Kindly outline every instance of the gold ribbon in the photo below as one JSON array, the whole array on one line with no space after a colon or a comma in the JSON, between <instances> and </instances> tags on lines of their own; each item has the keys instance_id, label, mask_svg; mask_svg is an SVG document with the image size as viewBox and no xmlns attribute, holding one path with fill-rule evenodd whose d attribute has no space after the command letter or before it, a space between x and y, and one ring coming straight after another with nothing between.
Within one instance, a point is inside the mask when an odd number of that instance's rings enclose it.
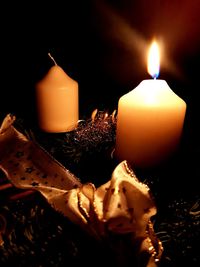
<instances>
[{"instance_id":1,"label":"gold ribbon","mask_svg":"<svg viewBox=\"0 0 200 267\"><path fill-rule=\"evenodd\" d=\"M15 117L8 114L5 118L0 129L0 167L14 186L24 189L33 189L39 191L56 211L61 213L73 222L81 226L88 232L98 238L105 238L109 237L110 233L119 235L130 234L133 244L137 244L139 253L146 251L150 254L147 266L155 266L161 257L163 248L161 243L157 238L154 232L151 217L155 215L157 211L155 204L150 195L148 186L138 180L133 171L128 165L126 161L123 161L115 167L110 180L97 189L93 183L81 184L80 180L55 159L37 143L29 139L17 130L13 125Z\"/></svg>"}]
</instances>

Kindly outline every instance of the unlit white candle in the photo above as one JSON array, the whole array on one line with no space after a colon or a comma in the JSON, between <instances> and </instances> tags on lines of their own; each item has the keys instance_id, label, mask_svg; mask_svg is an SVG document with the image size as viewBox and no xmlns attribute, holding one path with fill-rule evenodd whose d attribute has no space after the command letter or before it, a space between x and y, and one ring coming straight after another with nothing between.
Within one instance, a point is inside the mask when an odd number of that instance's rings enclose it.
<instances>
[{"instance_id":1,"label":"unlit white candle","mask_svg":"<svg viewBox=\"0 0 200 267\"><path fill-rule=\"evenodd\" d=\"M54 133L72 131L76 126L79 118L78 93L78 83L68 76L60 66L56 65L51 68L47 74L36 86L36 96L39 127L46 132L50 132Z\"/></svg>"}]
</instances>

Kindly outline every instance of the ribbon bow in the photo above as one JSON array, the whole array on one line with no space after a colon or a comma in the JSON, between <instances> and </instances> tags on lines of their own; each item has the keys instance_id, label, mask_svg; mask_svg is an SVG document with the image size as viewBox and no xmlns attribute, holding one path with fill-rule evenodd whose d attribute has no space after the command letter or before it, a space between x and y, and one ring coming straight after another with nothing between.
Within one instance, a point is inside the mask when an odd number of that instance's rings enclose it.
<instances>
[{"instance_id":1,"label":"ribbon bow","mask_svg":"<svg viewBox=\"0 0 200 267\"><path fill-rule=\"evenodd\" d=\"M82 184L79 179L68 170L38 144L28 138L17 130L13 125L16 117L8 114L3 121L0 130L0 167L14 186L23 189L33 189L39 191L56 211L61 213L73 222L81 226L88 232L98 238L102 239L106 239L113 235L120 235L129 234L134 245L137 246L138 255L144 253L148 253L148 258L146 266L155 266L160 259L163 250L162 245L154 233L153 224L150 218L155 215L157 211L154 202L151 197L148 186L138 180L132 169L128 165L127 161L123 161L116 166L109 181L96 189L93 183Z\"/></svg>"}]
</instances>

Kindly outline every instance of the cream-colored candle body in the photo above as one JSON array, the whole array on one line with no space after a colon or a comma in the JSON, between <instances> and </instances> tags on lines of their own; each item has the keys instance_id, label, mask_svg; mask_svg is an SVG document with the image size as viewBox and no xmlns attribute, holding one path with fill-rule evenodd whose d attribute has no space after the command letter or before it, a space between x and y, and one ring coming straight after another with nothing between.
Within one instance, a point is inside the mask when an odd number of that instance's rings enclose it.
<instances>
[{"instance_id":1,"label":"cream-colored candle body","mask_svg":"<svg viewBox=\"0 0 200 267\"><path fill-rule=\"evenodd\" d=\"M36 86L36 97L39 127L43 130L47 132L57 133L61 132L65 132L73 130L76 126L79 118L78 83L72 79L65 73L61 67L56 65L51 68L47 74Z\"/></svg>"},{"instance_id":2,"label":"cream-colored candle body","mask_svg":"<svg viewBox=\"0 0 200 267\"><path fill-rule=\"evenodd\" d=\"M116 148L115 153L117 158L121 160L126 160L135 167L152 167L167 159L176 149L179 143L181 137L186 110L186 103L170 89L165 80L155 80L144 80L134 89L119 99L118 108L116 139Z\"/></svg>"}]
</instances>

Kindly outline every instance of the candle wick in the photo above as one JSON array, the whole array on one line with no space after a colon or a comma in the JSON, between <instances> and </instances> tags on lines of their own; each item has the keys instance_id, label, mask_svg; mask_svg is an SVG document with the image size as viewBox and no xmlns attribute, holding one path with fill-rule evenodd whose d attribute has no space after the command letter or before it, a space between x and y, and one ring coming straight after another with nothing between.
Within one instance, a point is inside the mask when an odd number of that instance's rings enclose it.
<instances>
[{"instance_id":1,"label":"candle wick","mask_svg":"<svg viewBox=\"0 0 200 267\"><path fill-rule=\"evenodd\" d=\"M55 60L49 52L48 55L54 63L57 67L57 64Z\"/></svg>"}]
</instances>

